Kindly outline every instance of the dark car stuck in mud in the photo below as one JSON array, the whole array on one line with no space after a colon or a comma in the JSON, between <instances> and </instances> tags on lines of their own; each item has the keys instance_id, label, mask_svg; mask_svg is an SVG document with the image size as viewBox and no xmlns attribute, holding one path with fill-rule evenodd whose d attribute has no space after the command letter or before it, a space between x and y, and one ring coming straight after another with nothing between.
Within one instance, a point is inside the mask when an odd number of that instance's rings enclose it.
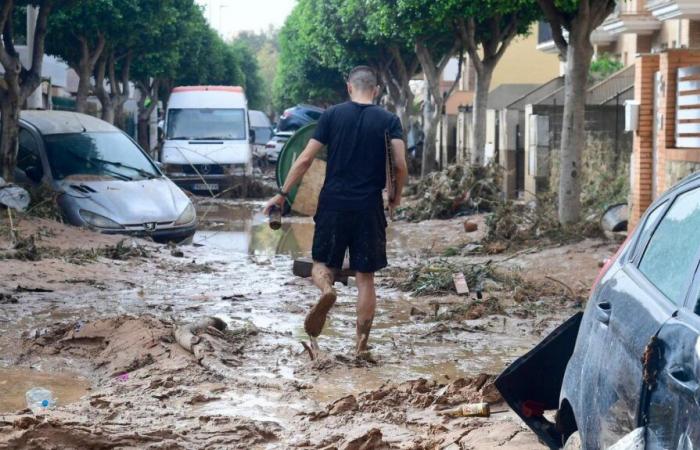
<instances>
[{"instance_id":1,"label":"dark car stuck in mud","mask_svg":"<svg viewBox=\"0 0 700 450\"><path fill-rule=\"evenodd\" d=\"M594 285L583 315L577 314L547 337L534 349L507 368L495 383L510 405L549 448L605 449L610 448L691 449L700 446L700 285L700 174L695 174L682 181L654 202L614 257L604 265ZM553 417L546 418L545 410L557 410ZM619 444L634 441L634 447Z\"/></svg>"}]
</instances>

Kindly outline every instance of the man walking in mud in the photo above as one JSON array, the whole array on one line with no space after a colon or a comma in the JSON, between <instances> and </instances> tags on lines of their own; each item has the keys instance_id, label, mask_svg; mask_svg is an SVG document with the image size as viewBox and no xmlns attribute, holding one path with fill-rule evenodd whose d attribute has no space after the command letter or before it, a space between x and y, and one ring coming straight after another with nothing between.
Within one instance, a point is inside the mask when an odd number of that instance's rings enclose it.
<instances>
[{"instance_id":1,"label":"man walking in mud","mask_svg":"<svg viewBox=\"0 0 700 450\"><path fill-rule=\"evenodd\" d=\"M394 208L400 204L402 191L407 175L402 127L397 116L374 104L379 88L375 72L367 66L358 66L348 74L347 84L350 101L328 108L320 118L313 136L290 170L286 181L279 193L268 202L265 213L274 205L282 207L288 193L303 177L319 151L326 145L328 151L326 177L319 199L315 222L315 230L312 253L314 263L312 273L314 283L321 291L321 297L305 317L304 328L311 338L319 336L324 326L327 314L335 303L337 295L333 285L333 270L341 270L347 249L349 253L350 269L355 271L358 290L357 315L357 340L356 353L360 355L367 351L368 340L376 308L374 273L387 266L386 251L386 228L382 192L386 184L386 132L390 139L396 174L396 194L389 207Z\"/></svg>"}]
</instances>

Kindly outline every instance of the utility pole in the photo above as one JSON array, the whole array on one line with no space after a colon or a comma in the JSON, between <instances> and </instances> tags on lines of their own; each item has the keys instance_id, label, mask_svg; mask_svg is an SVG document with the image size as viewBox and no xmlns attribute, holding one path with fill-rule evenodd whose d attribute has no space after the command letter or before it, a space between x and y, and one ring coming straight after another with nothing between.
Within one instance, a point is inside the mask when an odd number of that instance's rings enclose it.
<instances>
[{"instance_id":1,"label":"utility pole","mask_svg":"<svg viewBox=\"0 0 700 450\"><path fill-rule=\"evenodd\" d=\"M25 62L25 67L30 68L33 58L33 53L36 25L39 9L38 7L27 6L27 18L26 25L27 31L26 35L27 53L27 58ZM42 87L41 83L38 88L27 98L26 103L27 109L43 109Z\"/></svg>"}]
</instances>

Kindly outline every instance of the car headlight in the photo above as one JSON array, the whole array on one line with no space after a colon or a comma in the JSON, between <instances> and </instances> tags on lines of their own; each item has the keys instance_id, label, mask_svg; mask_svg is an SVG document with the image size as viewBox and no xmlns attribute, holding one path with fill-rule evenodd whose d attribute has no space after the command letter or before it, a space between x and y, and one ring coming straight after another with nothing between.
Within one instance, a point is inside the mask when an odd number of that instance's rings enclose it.
<instances>
[{"instance_id":1,"label":"car headlight","mask_svg":"<svg viewBox=\"0 0 700 450\"><path fill-rule=\"evenodd\" d=\"M190 203L185 209L176 221L174 225L186 225L192 223L196 218L196 212L194 206Z\"/></svg>"},{"instance_id":2,"label":"car headlight","mask_svg":"<svg viewBox=\"0 0 700 450\"><path fill-rule=\"evenodd\" d=\"M124 227L116 222L108 218L90 211L80 209L79 213L81 217L85 222L91 226L98 228L109 229L121 229Z\"/></svg>"}]
</instances>

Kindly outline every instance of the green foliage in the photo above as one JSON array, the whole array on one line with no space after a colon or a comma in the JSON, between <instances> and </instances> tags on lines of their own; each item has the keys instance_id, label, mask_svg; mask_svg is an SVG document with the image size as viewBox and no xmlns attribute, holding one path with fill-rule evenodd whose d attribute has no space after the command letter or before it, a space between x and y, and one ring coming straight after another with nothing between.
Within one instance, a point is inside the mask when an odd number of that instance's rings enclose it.
<instances>
[{"instance_id":1,"label":"green foliage","mask_svg":"<svg viewBox=\"0 0 700 450\"><path fill-rule=\"evenodd\" d=\"M271 113L272 111L273 88L279 54L279 45L278 40L279 34L279 30L271 27L265 32L256 33L250 32L242 32L235 38L235 43L242 45L245 44L254 55L257 62L257 72L261 85L261 91L260 95L261 99L258 109L265 109Z\"/></svg>"},{"instance_id":2,"label":"green foliage","mask_svg":"<svg viewBox=\"0 0 700 450\"><path fill-rule=\"evenodd\" d=\"M617 58L612 55L604 53L597 56L597 58L592 61L589 70L589 76L593 82L602 81L614 73L622 69L625 66Z\"/></svg>"},{"instance_id":3,"label":"green foliage","mask_svg":"<svg viewBox=\"0 0 700 450\"><path fill-rule=\"evenodd\" d=\"M49 37L46 43L46 52L64 59L72 68L78 68L81 56L81 42L86 42L91 51L96 47L100 36L105 38L107 48L118 56L130 51L134 56L131 72L132 78L145 84L152 78L168 80L169 84L182 85L215 84L244 86L252 107L260 107L264 97L264 90L255 57L248 47L241 43L227 44L208 24L200 7L192 0L166 0L145 2L136 0L80 0L70 7L57 10L49 17Z\"/></svg>"},{"instance_id":4,"label":"green foliage","mask_svg":"<svg viewBox=\"0 0 700 450\"><path fill-rule=\"evenodd\" d=\"M325 105L340 102L345 96L345 85L341 71L330 65L324 64L322 55L312 38L316 25L314 21L314 0L300 0L286 21L280 33L279 39L280 51L278 67L273 90L275 106L279 109L283 109L292 105L303 102Z\"/></svg>"}]
</instances>

